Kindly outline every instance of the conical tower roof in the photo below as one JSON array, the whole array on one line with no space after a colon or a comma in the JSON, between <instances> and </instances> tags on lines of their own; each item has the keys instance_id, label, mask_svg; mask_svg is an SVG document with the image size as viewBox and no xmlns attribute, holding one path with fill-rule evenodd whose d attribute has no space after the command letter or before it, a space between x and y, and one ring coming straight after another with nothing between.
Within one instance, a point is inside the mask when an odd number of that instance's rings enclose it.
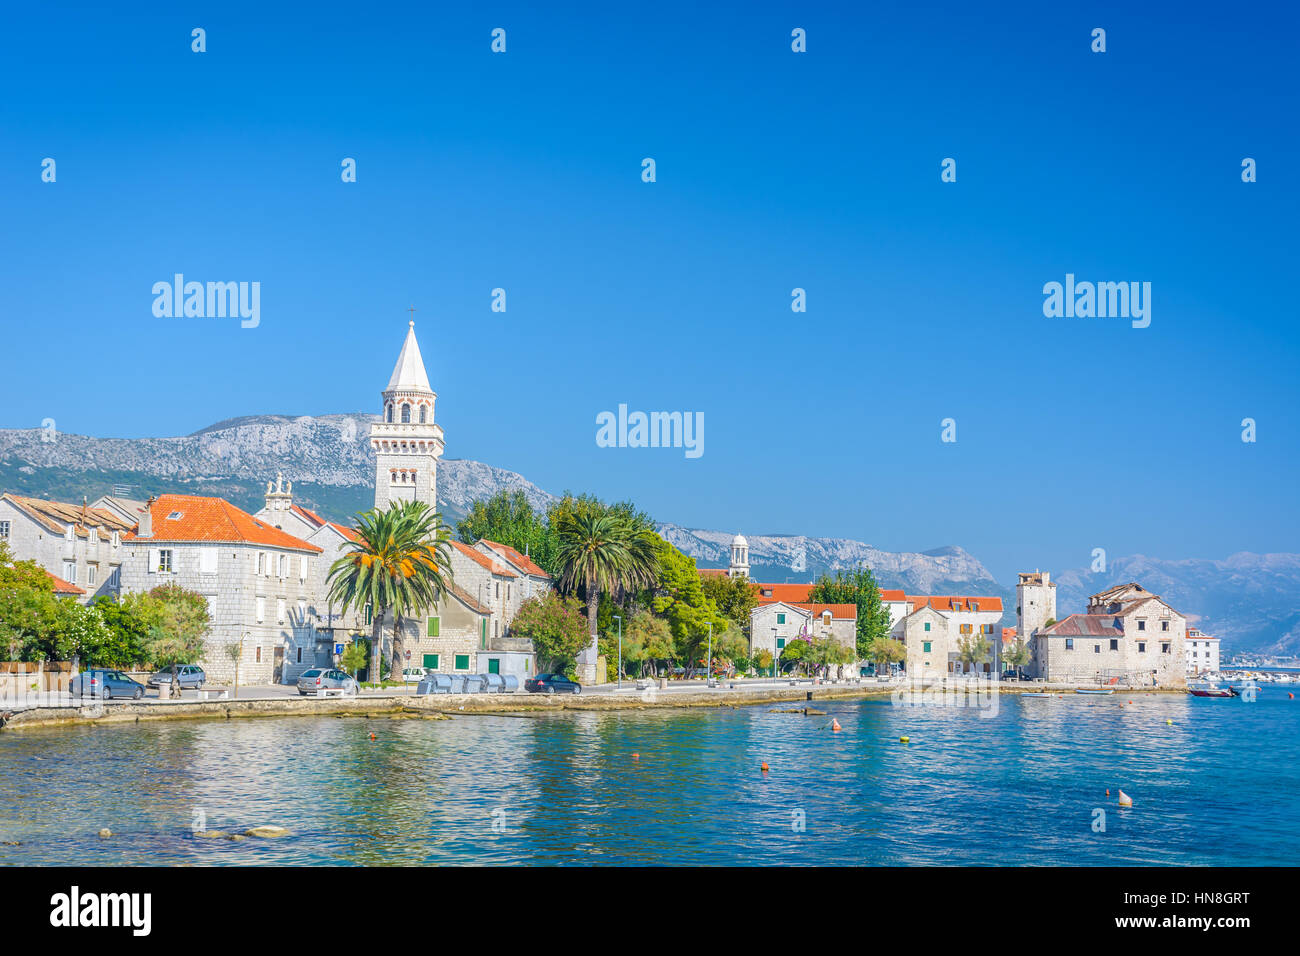
<instances>
[{"instance_id":1,"label":"conical tower roof","mask_svg":"<svg viewBox=\"0 0 1300 956\"><path fill-rule=\"evenodd\" d=\"M432 393L414 330L414 322L411 321L402 349L387 387L386 391L407 390L417 390Z\"/></svg>"}]
</instances>

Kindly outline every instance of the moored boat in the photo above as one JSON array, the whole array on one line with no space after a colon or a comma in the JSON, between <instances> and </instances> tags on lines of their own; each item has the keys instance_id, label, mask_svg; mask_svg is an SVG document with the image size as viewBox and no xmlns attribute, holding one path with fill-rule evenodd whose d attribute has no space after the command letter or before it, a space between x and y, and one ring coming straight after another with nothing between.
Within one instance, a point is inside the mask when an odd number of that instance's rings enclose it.
<instances>
[{"instance_id":1,"label":"moored boat","mask_svg":"<svg viewBox=\"0 0 1300 956\"><path fill-rule=\"evenodd\" d=\"M1075 693L1077 694L1094 695L1108 695L1113 694L1113 689L1107 688L1092 689L1076 688Z\"/></svg>"},{"instance_id":2,"label":"moored boat","mask_svg":"<svg viewBox=\"0 0 1300 956\"><path fill-rule=\"evenodd\" d=\"M1225 688L1215 687L1189 687L1187 693L1192 696L1212 698L1229 698L1238 696L1237 692L1230 686Z\"/></svg>"}]
</instances>

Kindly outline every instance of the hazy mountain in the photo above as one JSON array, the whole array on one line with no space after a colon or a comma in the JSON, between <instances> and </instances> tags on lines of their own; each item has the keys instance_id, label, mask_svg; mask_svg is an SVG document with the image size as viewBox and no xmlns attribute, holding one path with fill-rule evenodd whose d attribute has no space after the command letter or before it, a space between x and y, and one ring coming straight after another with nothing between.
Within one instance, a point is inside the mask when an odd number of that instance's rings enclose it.
<instances>
[{"instance_id":1,"label":"hazy mountain","mask_svg":"<svg viewBox=\"0 0 1300 956\"><path fill-rule=\"evenodd\" d=\"M113 485L130 485L130 496L177 492L220 495L251 511L261 506L265 484L279 472L292 483L298 501L339 521L373 504L373 456L368 445L368 426L377 417L366 413L318 416L256 416L226 420L181 438L105 439L69 434L50 435L40 429L0 430L0 490L73 501L113 492ZM1087 595L1113 584L1135 579L1162 596L1233 650L1300 651L1300 554L1239 554L1223 560L1162 560L1138 555L1111 561L1105 575L1076 569L1057 573L1059 616L1083 609ZM920 552L887 552L856 540L785 535L748 534L752 575L757 581L808 582L823 572L865 564L872 567L882 585L918 593L990 594L1004 598L1005 624L1015 624L1014 581L1002 586L972 554L955 546ZM470 460L442 459L438 472L438 505L450 522L461 518L471 503L505 489L521 489L534 507L544 508L555 498L519 474ZM704 567L725 567L734 530L699 530L664 522L660 533ZM581 476L574 476L573 487L582 489Z\"/></svg>"},{"instance_id":2,"label":"hazy mountain","mask_svg":"<svg viewBox=\"0 0 1300 956\"><path fill-rule=\"evenodd\" d=\"M1300 554L1256 554L1243 551L1224 560L1166 560L1137 555L1110 560L1104 573L1094 573L1085 569L1068 570L1053 576L1057 583L1058 617L1084 610L1087 596L1115 584L1136 581L1161 597L1207 633L1222 639L1223 650L1294 654L1300 653Z\"/></svg>"}]
</instances>

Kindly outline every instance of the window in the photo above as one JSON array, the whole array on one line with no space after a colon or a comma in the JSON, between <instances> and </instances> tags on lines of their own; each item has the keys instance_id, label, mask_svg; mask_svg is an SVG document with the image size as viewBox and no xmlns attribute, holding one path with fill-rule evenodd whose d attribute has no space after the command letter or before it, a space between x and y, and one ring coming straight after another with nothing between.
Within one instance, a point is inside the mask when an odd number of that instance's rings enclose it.
<instances>
[{"instance_id":1,"label":"window","mask_svg":"<svg viewBox=\"0 0 1300 956\"><path fill-rule=\"evenodd\" d=\"M277 556L277 576L283 578L287 576L288 562L287 555L281 554Z\"/></svg>"},{"instance_id":2,"label":"window","mask_svg":"<svg viewBox=\"0 0 1300 956\"><path fill-rule=\"evenodd\" d=\"M277 623L283 624L285 622L286 608L286 602L284 598L277 598Z\"/></svg>"},{"instance_id":3,"label":"window","mask_svg":"<svg viewBox=\"0 0 1300 956\"><path fill-rule=\"evenodd\" d=\"M68 524L65 529L65 539L69 541L75 541L75 526L71 524Z\"/></svg>"},{"instance_id":4,"label":"window","mask_svg":"<svg viewBox=\"0 0 1300 956\"><path fill-rule=\"evenodd\" d=\"M63 561L63 571L62 575L65 580L72 584L76 584L76 565L75 561Z\"/></svg>"},{"instance_id":5,"label":"window","mask_svg":"<svg viewBox=\"0 0 1300 956\"><path fill-rule=\"evenodd\" d=\"M110 543L112 547L116 548L116 547L120 546L120 533L117 531L113 531L111 535Z\"/></svg>"},{"instance_id":6,"label":"window","mask_svg":"<svg viewBox=\"0 0 1300 956\"><path fill-rule=\"evenodd\" d=\"M1074 650L1074 640L1071 638L1067 638L1065 641L1065 650Z\"/></svg>"},{"instance_id":7,"label":"window","mask_svg":"<svg viewBox=\"0 0 1300 956\"><path fill-rule=\"evenodd\" d=\"M498 600L500 597L500 582L495 582L495 596Z\"/></svg>"},{"instance_id":8,"label":"window","mask_svg":"<svg viewBox=\"0 0 1300 956\"><path fill-rule=\"evenodd\" d=\"M302 663L302 648L298 647L296 650L296 663Z\"/></svg>"},{"instance_id":9,"label":"window","mask_svg":"<svg viewBox=\"0 0 1300 956\"><path fill-rule=\"evenodd\" d=\"M1109 643L1109 648L1112 652L1118 650L1118 639L1111 639Z\"/></svg>"},{"instance_id":10,"label":"window","mask_svg":"<svg viewBox=\"0 0 1300 956\"><path fill-rule=\"evenodd\" d=\"M1167 654L1171 653L1171 644L1168 642L1162 642L1161 651L1163 654Z\"/></svg>"},{"instance_id":11,"label":"window","mask_svg":"<svg viewBox=\"0 0 1300 956\"><path fill-rule=\"evenodd\" d=\"M1169 631L1169 621L1161 621L1161 631Z\"/></svg>"},{"instance_id":12,"label":"window","mask_svg":"<svg viewBox=\"0 0 1300 956\"><path fill-rule=\"evenodd\" d=\"M393 408L391 403L385 405L386 422L391 423L393 422Z\"/></svg>"},{"instance_id":13,"label":"window","mask_svg":"<svg viewBox=\"0 0 1300 956\"><path fill-rule=\"evenodd\" d=\"M1138 642L1138 653L1146 653L1146 646L1145 642Z\"/></svg>"},{"instance_id":14,"label":"window","mask_svg":"<svg viewBox=\"0 0 1300 956\"><path fill-rule=\"evenodd\" d=\"M300 572L299 576L301 581L307 581L309 574L309 559L306 555L300 556Z\"/></svg>"},{"instance_id":15,"label":"window","mask_svg":"<svg viewBox=\"0 0 1300 956\"><path fill-rule=\"evenodd\" d=\"M10 522L6 520L7 521L0 521L0 540L7 540L10 536Z\"/></svg>"},{"instance_id":16,"label":"window","mask_svg":"<svg viewBox=\"0 0 1300 956\"><path fill-rule=\"evenodd\" d=\"M423 654L423 668L435 670L439 668L439 655L435 653L433 654Z\"/></svg>"},{"instance_id":17,"label":"window","mask_svg":"<svg viewBox=\"0 0 1300 956\"><path fill-rule=\"evenodd\" d=\"M258 623L263 623L265 616L265 598L261 596L258 596L255 601L255 618Z\"/></svg>"},{"instance_id":18,"label":"window","mask_svg":"<svg viewBox=\"0 0 1300 956\"><path fill-rule=\"evenodd\" d=\"M372 605L368 604L365 606L364 617L365 624L368 626L373 623L373 609Z\"/></svg>"},{"instance_id":19,"label":"window","mask_svg":"<svg viewBox=\"0 0 1300 956\"><path fill-rule=\"evenodd\" d=\"M218 569L218 549L214 547L201 548L199 552L199 572L202 574L216 574Z\"/></svg>"},{"instance_id":20,"label":"window","mask_svg":"<svg viewBox=\"0 0 1300 956\"><path fill-rule=\"evenodd\" d=\"M1101 651L1101 646L1099 643L1094 645L1094 652L1096 653L1100 653Z\"/></svg>"},{"instance_id":21,"label":"window","mask_svg":"<svg viewBox=\"0 0 1300 956\"><path fill-rule=\"evenodd\" d=\"M929 654L932 650L932 642L926 640L923 644L923 653Z\"/></svg>"},{"instance_id":22,"label":"window","mask_svg":"<svg viewBox=\"0 0 1300 956\"><path fill-rule=\"evenodd\" d=\"M262 649L260 645L255 648L255 662L260 663L262 656Z\"/></svg>"},{"instance_id":23,"label":"window","mask_svg":"<svg viewBox=\"0 0 1300 956\"><path fill-rule=\"evenodd\" d=\"M440 637L440 617L427 617L427 637L432 638Z\"/></svg>"},{"instance_id":24,"label":"window","mask_svg":"<svg viewBox=\"0 0 1300 956\"><path fill-rule=\"evenodd\" d=\"M456 670L469 670L469 654L456 654L454 658L454 666Z\"/></svg>"},{"instance_id":25,"label":"window","mask_svg":"<svg viewBox=\"0 0 1300 956\"><path fill-rule=\"evenodd\" d=\"M171 549L160 549L158 553L159 557L157 566L160 573L171 573L173 570L173 553Z\"/></svg>"},{"instance_id":26,"label":"window","mask_svg":"<svg viewBox=\"0 0 1300 956\"><path fill-rule=\"evenodd\" d=\"M88 545L97 545L99 540L98 535L98 529L93 527L89 529L88 536Z\"/></svg>"},{"instance_id":27,"label":"window","mask_svg":"<svg viewBox=\"0 0 1300 956\"><path fill-rule=\"evenodd\" d=\"M401 410L401 423L410 423L411 419L411 407L409 403L403 403Z\"/></svg>"},{"instance_id":28,"label":"window","mask_svg":"<svg viewBox=\"0 0 1300 956\"><path fill-rule=\"evenodd\" d=\"M256 573L260 576L266 574L267 553L263 552L258 552L257 559Z\"/></svg>"},{"instance_id":29,"label":"window","mask_svg":"<svg viewBox=\"0 0 1300 956\"><path fill-rule=\"evenodd\" d=\"M971 624L961 624L958 631L962 634L969 634L973 633L973 629Z\"/></svg>"},{"instance_id":30,"label":"window","mask_svg":"<svg viewBox=\"0 0 1300 956\"><path fill-rule=\"evenodd\" d=\"M427 407L422 404L419 411L419 422L422 424L426 422L427 411Z\"/></svg>"},{"instance_id":31,"label":"window","mask_svg":"<svg viewBox=\"0 0 1300 956\"><path fill-rule=\"evenodd\" d=\"M1139 619L1137 622L1139 631L1145 631L1145 620Z\"/></svg>"},{"instance_id":32,"label":"window","mask_svg":"<svg viewBox=\"0 0 1300 956\"><path fill-rule=\"evenodd\" d=\"M777 624L782 625L786 623L786 613L777 613Z\"/></svg>"},{"instance_id":33,"label":"window","mask_svg":"<svg viewBox=\"0 0 1300 956\"><path fill-rule=\"evenodd\" d=\"M87 586L92 587L96 586L97 574L97 565L89 563L87 571Z\"/></svg>"},{"instance_id":34,"label":"window","mask_svg":"<svg viewBox=\"0 0 1300 956\"><path fill-rule=\"evenodd\" d=\"M782 649L786 646L786 642L784 638L779 638L776 645L778 649Z\"/></svg>"},{"instance_id":35,"label":"window","mask_svg":"<svg viewBox=\"0 0 1300 956\"><path fill-rule=\"evenodd\" d=\"M120 588L120 565L113 565L110 570L108 580L108 587L115 589Z\"/></svg>"}]
</instances>

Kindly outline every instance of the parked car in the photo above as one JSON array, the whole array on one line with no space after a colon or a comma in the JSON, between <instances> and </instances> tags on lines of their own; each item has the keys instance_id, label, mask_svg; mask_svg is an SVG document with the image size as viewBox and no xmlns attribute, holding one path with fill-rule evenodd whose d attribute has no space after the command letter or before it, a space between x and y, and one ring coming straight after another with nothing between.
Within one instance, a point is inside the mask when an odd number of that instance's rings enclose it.
<instances>
[{"instance_id":1,"label":"parked car","mask_svg":"<svg viewBox=\"0 0 1300 956\"><path fill-rule=\"evenodd\" d=\"M69 690L73 697L131 698L139 700L145 696L145 687L121 672L116 670L91 668L76 675L69 683Z\"/></svg>"},{"instance_id":2,"label":"parked car","mask_svg":"<svg viewBox=\"0 0 1300 956\"><path fill-rule=\"evenodd\" d=\"M403 681L406 683L419 683L424 677L426 672L424 668L405 668L403 671Z\"/></svg>"},{"instance_id":3,"label":"parked car","mask_svg":"<svg viewBox=\"0 0 1300 956\"><path fill-rule=\"evenodd\" d=\"M201 689L207 678L202 668L197 665L179 665L177 669L179 686L183 689ZM147 686L153 688L170 686L172 679L171 668L166 668L157 672L148 678Z\"/></svg>"},{"instance_id":4,"label":"parked car","mask_svg":"<svg viewBox=\"0 0 1300 956\"><path fill-rule=\"evenodd\" d=\"M531 693L562 693L581 694L581 684L570 680L562 674L551 674L539 674L525 681L525 689Z\"/></svg>"},{"instance_id":5,"label":"parked car","mask_svg":"<svg viewBox=\"0 0 1300 956\"><path fill-rule=\"evenodd\" d=\"M303 696L311 694L323 696L332 691L344 696L356 696L359 692L359 682L339 669L311 668L303 673L299 678L297 684L299 694Z\"/></svg>"},{"instance_id":6,"label":"parked car","mask_svg":"<svg viewBox=\"0 0 1300 956\"><path fill-rule=\"evenodd\" d=\"M1002 673L1000 677L1000 681L1019 681L1019 676L1015 670L1009 670Z\"/></svg>"}]
</instances>

